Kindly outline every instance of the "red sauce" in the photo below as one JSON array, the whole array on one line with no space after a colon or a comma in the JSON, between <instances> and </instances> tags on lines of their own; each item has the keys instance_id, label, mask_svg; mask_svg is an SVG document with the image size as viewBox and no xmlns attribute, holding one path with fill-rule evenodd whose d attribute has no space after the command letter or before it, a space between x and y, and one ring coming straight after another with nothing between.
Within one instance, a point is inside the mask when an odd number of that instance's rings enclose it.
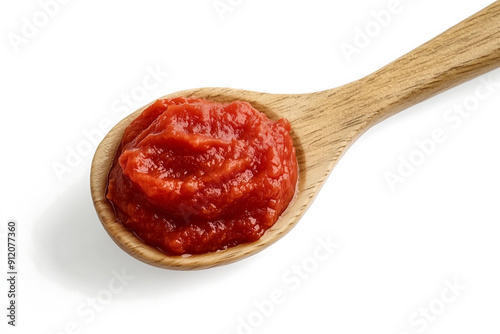
<instances>
[{"instance_id":1,"label":"red sauce","mask_svg":"<svg viewBox=\"0 0 500 334\"><path fill-rule=\"evenodd\" d=\"M213 102L201 99L179 98L158 100L149 107L127 127L110 173L107 196L114 207L117 220L134 233L144 242L170 255L195 254L217 251L243 243L256 241L274 224L294 196L297 179L297 162L288 120L282 119L274 122L245 102L239 101L227 104Z\"/></svg>"}]
</instances>

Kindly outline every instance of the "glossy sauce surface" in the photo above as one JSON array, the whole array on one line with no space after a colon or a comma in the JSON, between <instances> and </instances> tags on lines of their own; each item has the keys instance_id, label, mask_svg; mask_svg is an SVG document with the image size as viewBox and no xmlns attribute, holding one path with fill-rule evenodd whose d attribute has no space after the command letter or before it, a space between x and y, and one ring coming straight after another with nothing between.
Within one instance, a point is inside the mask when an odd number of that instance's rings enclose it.
<instances>
[{"instance_id":1,"label":"glossy sauce surface","mask_svg":"<svg viewBox=\"0 0 500 334\"><path fill-rule=\"evenodd\" d=\"M273 121L247 103L238 101L226 104L199 99L180 98L157 100L131 123L125 131L112 168L109 175L107 197L114 207L117 220L134 233L144 242L171 255L207 253L258 240L277 220L294 196L298 173L296 156L290 132L290 123L284 119Z\"/></svg>"}]
</instances>

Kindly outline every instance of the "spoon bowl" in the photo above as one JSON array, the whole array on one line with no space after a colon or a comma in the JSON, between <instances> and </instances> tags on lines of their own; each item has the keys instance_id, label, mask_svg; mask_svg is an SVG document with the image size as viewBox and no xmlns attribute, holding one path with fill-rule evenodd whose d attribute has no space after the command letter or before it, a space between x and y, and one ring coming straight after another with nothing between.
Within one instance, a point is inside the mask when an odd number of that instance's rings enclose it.
<instances>
[{"instance_id":1,"label":"spoon bowl","mask_svg":"<svg viewBox=\"0 0 500 334\"><path fill-rule=\"evenodd\" d=\"M325 91L307 94L269 94L229 88L207 88L188 90L167 95L162 98L182 97L196 97L218 102L245 101L274 120L285 118L290 121L292 128L291 134L296 149L299 168L299 178L296 196L274 225L257 241L240 245L216 252L196 255L170 256L144 243L116 220L113 208L106 198L108 176L125 129L149 104L126 117L109 132L97 148L91 167L91 192L97 214L108 234L123 250L143 262L162 268L184 270L208 268L233 262L254 254L275 242L292 229L310 205L337 161L353 142L373 125L398 112L450 88L500 66L500 1L496 2L423 45L372 74L343 86Z\"/></svg>"},{"instance_id":2,"label":"spoon bowl","mask_svg":"<svg viewBox=\"0 0 500 334\"><path fill-rule=\"evenodd\" d=\"M109 235L123 250L142 261L160 267L172 269L200 269L233 262L253 254L275 242L292 228L303 214L332 167L334 161L331 156L318 152L329 137L318 121L308 120L307 114L314 115L314 94L293 95L268 94L228 88L204 88L178 92L161 98L170 98L179 96L201 98L218 102L229 102L237 100L249 102L255 108L274 120L285 117L293 124L303 124L299 126L293 126L291 133L296 151L299 168L299 178L295 197L277 222L256 242L243 244L220 251L198 255L182 256L169 256L157 249L145 244L115 219L115 214L112 206L106 198L106 191L109 173L124 132L128 125L147 108L149 104L136 111L117 124L106 136L98 147L92 163L91 182L91 190L96 210L100 219ZM342 143L338 142L336 146L340 153ZM308 143L304 148L303 142ZM303 107L297 108L300 103ZM311 111L305 114L306 109Z\"/></svg>"}]
</instances>

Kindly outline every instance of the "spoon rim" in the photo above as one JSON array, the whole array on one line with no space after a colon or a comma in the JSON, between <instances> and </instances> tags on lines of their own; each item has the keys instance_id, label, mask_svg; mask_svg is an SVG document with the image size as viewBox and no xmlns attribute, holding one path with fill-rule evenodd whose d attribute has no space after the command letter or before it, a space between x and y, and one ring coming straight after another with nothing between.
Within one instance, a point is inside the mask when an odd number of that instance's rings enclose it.
<instances>
[{"instance_id":1,"label":"spoon rim","mask_svg":"<svg viewBox=\"0 0 500 334\"><path fill-rule=\"evenodd\" d=\"M137 118L143 111L157 100L182 96L187 97L197 97L217 101L217 99L203 97L200 93L204 90L211 90L218 89L229 92L227 99L246 101L244 97L233 99L234 92L250 92L241 90L224 88L203 88L183 91L163 96L147 104L121 120L107 133L98 146L92 160L90 176L91 195L97 215L107 233L120 248L133 257L145 263L165 269L186 270L205 269L235 262L257 253L277 241L294 227L312 200L293 214L294 204L305 185L305 173L301 173L301 168L303 164L299 163L299 176L294 197L285 210L274 224L256 241L242 244L213 252L201 254L167 255L160 250L145 243L116 219L114 208L106 197L108 177L125 130L133 120ZM296 139L293 135L294 147L297 147Z\"/></svg>"}]
</instances>

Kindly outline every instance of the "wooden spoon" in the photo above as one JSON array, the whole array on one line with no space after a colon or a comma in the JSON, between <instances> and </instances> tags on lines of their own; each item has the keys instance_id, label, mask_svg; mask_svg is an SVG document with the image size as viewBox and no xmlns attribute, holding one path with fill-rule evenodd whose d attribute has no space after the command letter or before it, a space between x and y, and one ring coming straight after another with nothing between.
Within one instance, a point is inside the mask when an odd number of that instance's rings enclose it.
<instances>
[{"instance_id":1,"label":"wooden spoon","mask_svg":"<svg viewBox=\"0 0 500 334\"><path fill-rule=\"evenodd\" d=\"M228 88L206 88L190 90L170 94L164 97L198 97L221 102L240 100L248 102L272 119L284 117L290 121L299 164L299 183L296 197L279 219L258 241L241 245L221 251L201 255L179 256L168 256L157 249L146 245L117 221L112 207L105 197L108 174L125 129L147 106L143 107L121 121L110 131L97 148L91 167L91 192L97 213L104 227L114 241L129 254L144 262L158 267L183 270L207 268L233 262L254 254L275 242L289 231L305 212L337 161L352 143L371 126L398 112L445 90L498 67L500 63L500 0L491 5L430 41L374 73L341 87L310 94L268 94Z\"/></svg>"}]
</instances>

